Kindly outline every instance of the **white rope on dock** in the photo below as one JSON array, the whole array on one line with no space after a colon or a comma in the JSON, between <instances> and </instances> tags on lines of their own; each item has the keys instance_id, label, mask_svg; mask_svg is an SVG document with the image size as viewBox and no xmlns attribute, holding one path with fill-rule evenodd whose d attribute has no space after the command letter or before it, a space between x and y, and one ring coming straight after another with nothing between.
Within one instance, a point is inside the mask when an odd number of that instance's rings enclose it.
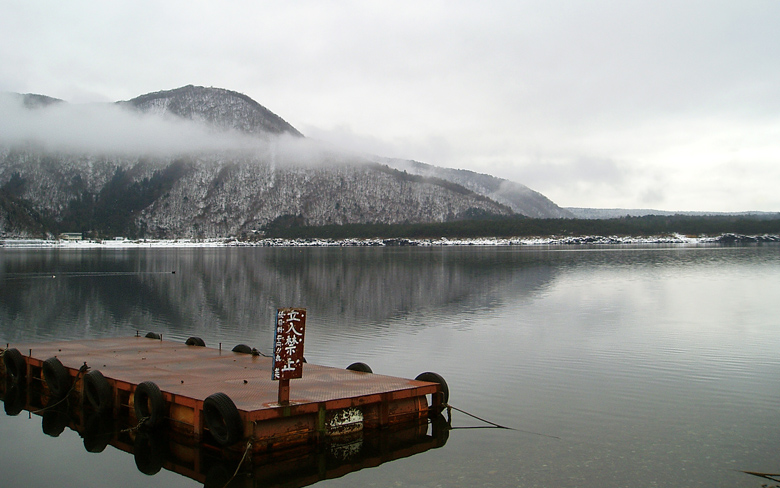
<instances>
[{"instance_id":1,"label":"white rope on dock","mask_svg":"<svg viewBox=\"0 0 780 488\"><path fill-rule=\"evenodd\" d=\"M227 488L228 486L238 474L240 470L242 465L251 449L252 445L251 438L247 443L246 448L242 457L234 473L228 481L224 484L223 488Z\"/></svg>"}]
</instances>

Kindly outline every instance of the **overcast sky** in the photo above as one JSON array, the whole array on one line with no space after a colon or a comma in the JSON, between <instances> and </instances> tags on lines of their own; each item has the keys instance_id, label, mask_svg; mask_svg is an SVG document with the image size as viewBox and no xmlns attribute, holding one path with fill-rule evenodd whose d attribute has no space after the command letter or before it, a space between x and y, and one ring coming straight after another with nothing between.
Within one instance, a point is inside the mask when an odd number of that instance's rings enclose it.
<instances>
[{"instance_id":1,"label":"overcast sky","mask_svg":"<svg viewBox=\"0 0 780 488\"><path fill-rule=\"evenodd\" d=\"M44 94L76 103L125 100L147 93L190 84L225 88L247 94L309 136L350 149L488 173L528 185L563 206L730 211L755 210L780 211L780 1L632 1L624 0L552 1L288 1L79 1L0 0L0 91Z\"/></svg>"}]
</instances>

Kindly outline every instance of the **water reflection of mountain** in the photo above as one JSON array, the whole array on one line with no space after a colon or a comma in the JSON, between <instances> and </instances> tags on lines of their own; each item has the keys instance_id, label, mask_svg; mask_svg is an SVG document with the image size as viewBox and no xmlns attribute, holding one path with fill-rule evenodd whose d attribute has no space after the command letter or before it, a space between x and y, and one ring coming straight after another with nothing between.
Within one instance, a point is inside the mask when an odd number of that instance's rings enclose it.
<instances>
[{"instance_id":1,"label":"water reflection of mountain","mask_svg":"<svg viewBox=\"0 0 780 488\"><path fill-rule=\"evenodd\" d=\"M539 260L538 254L502 248L200 248L192 249L71 250L13 251L0 254L0 315L4 340L57 337L61 338L127 334L135 330L155 329L181 335L211 335L228 329L232 334L269 329L276 308L283 306L305 306L316 320L346 328L425 310L483 309L496 306L506 297L530 296L548 284L555 274L555 268Z\"/></svg>"}]
</instances>

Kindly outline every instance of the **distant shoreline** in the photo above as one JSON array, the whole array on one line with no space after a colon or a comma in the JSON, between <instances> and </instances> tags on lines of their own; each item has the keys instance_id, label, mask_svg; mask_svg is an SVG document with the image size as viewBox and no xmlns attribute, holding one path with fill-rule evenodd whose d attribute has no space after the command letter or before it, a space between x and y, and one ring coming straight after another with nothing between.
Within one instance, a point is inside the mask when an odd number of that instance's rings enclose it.
<instances>
[{"instance_id":1,"label":"distant shoreline","mask_svg":"<svg viewBox=\"0 0 780 488\"><path fill-rule=\"evenodd\" d=\"M402 238L384 239L376 238L361 239L357 238L337 239L311 238L267 238L248 241L244 241L233 238L191 239L83 240L7 239L0 240L0 248L11 249L57 248L78 249L106 248L111 249L150 248L261 247L395 247L400 246L423 247L472 246L498 247L509 246L559 246L604 245L669 244L759 244L780 243L780 235L745 235L729 233L713 237L693 237L676 234L665 236L637 237L625 236L565 236L498 238L448 238L426 239Z\"/></svg>"}]
</instances>

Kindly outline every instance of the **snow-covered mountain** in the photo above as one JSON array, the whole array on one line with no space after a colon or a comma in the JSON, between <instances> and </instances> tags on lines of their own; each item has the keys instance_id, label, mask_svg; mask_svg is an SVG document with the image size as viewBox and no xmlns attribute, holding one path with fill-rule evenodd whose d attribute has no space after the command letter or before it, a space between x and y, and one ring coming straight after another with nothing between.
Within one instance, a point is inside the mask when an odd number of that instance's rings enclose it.
<instances>
[{"instance_id":1,"label":"snow-covered mountain","mask_svg":"<svg viewBox=\"0 0 780 488\"><path fill-rule=\"evenodd\" d=\"M240 235L280 221L301 225L444 222L479 215L508 215L515 212L534 217L560 217L569 215L542 195L516 183L462 170L449 170L419 163L347 155L309 140L287 122L247 96L224 89L188 86L177 89L152 93L112 105L103 123L101 108L68 111L69 103L39 95L17 95L21 125L34 128L16 139L0 136L0 236L26 236L60 232L95 232L102 236L120 235L146 237L210 237ZM85 141L62 148L46 137L71 131ZM170 136L193 144L198 150L167 149L159 140L167 141ZM30 122L30 113L47 118ZM52 130L35 132L36 124Z\"/></svg>"},{"instance_id":2,"label":"snow-covered mountain","mask_svg":"<svg viewBox=\"0 0 780 488\"><path fill-rule=\"evenodd\" d=\"M567 210L558 206L546 197L522 184L488 175L467 170L444 168L415 161L398 159L380 158L378 161L398 170L414 174L439 178L458 184L470 190L510 207L516 213L535 218L573 218L573 214Z\"/></svg>"},{"instance_id":3,"label":"snow-covered mountain","mask_svg":"<svg viewBox=\"0 0 780 488\"><path fill-rule=\"evenodd\" d=\"M130 106L147 113L168 114L204 123L223 129L233 129L252 134L286 134L303 137L301 133L280 117L244 94L219 88L208 88L189 85L180 88L146 94L118 104Z\"/></svg>"}]
</instances>

